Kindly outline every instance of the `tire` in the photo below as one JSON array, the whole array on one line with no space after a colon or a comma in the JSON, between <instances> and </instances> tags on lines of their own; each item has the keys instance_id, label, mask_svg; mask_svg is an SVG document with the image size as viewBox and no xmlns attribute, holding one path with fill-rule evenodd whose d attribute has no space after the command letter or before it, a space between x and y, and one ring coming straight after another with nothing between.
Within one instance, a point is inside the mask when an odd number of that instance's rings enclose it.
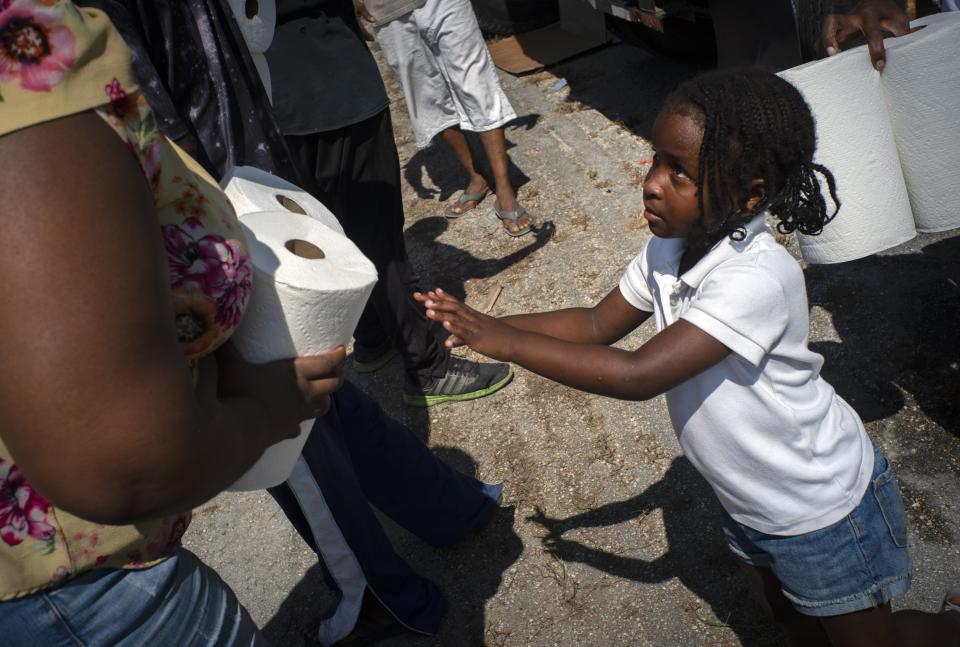
<instances>
[{"instance_id":1,"label":"tire","mask_svg":"<svg viewBox=\"0 0 960 647\"><path fill-rule=\"evenodd\" d=\"M486 35L507 36L525 32L545 26L559 20L559 9L557 0L470 0L481 29Z\"/></svg>"},{"instance_id":2,"label":"tire","mask_svg":"<svg viewBox=\"0 0 960 647\"><path fill-rule=\"evenodd\" d=\"M711 65L716 62L716 42L712 25L709 18L698 15L695 22L667 15L663 21L664 32L660 32L636 23L607 15L607 29L627 44L648 48L669 57L696 63Z\"/></svg>"}]
</instances>

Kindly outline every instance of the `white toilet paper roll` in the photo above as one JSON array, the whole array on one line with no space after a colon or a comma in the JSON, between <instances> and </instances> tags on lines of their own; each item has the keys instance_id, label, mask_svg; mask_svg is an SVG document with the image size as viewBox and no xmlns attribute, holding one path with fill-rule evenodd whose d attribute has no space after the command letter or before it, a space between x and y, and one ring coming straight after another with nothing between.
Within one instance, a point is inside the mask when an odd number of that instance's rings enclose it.
<instances>
[{"instance_id":1,"label":"white toilet paper roll","mask_svg":"<svg viewBox=\"0 0 960 647\"><path fill-rule=\"evenodd\" d=\"M276 0L229 0L230 7L251 53L256 54L262 54L267 51L272 41L276 25Z\"/></svg>"},{"instance_id":2,"label":"white toilet paper roll","mask_svg":"<svg viewBox=\"0 0 960 647\"><path fill-rule=\"evenodd\" d=\"M272 105L272 82L268 63L264 54L251 54L251 57L259 75L263 86Z\"/></svg>"},{"instance_id":3,"label":"white toilet paper roll","mask_svg":"<svg viewBox=\"0 0 960 647\"><path fill-rule=\"evenodd\" d=\"M895 142L882 91L880 74L873 69L864 47L859 47L834 56L784 71L779 74L798 88L810 106L816 122L818 144L814 159L833 171L842 205L836 217L819 236L798 235L802 256L810 263L834 263L857 259L900 244L916 236L914 221Z\"/></svg>"},{"instance_id":4,"label":"white toilet paper roll","mask_svg":"<svg viewBox=\"0 0 960 647\"><path fill-rule=\"evenodd\" d=\"M343 235L343 230L336 218L326 207L310 194L290 182L254 167L244 166L231 168L221 181L221 186L234 207L238 215L283 209L299 214L305 214Z\"/></svg>"},{"instance_id":5,"label":"white toilet paper roll","mask_svg":"<svg viewBox=\"0 0 960 647\"><path fill-rule=\"evenodd\" d=\"M249 244L254 273L254 291L243 320L232 339L240 354L250 362L259 363L328 351L349 341L377 278L373 264L346 237L309 218L287 212L265 212L244 215L239 219ZM251 469L228 490L254 490L277 485L288 477L307 439L313 420L302 423L300 436L271 446Z\"/></svg>"},{"instance_id":6,"label":"white toilet paper roll","mask_svg":"<svg viewBox=\"0 0 960 647\"><path fill-rule=\"evenodd\" d=\"M942 25L957 24L960 20L960 11L948 11L933 14L920 18L914 20L910 22L911 28L916 29L921 26L934 25L938 26ZM889 42L885 40L885 44Z\"/></svg>"},{"instance_id":7,"label":"white toilet paper roll","mask_svg":"<svg viewBox=\"0 0 960 647\"><path fill-rule=\"evenodd\" d=\"M891 122L916 226L919 231L934 232L960 227L960 111L960 20L954 18L932 21L924 28L902 37L885 40L887 63L882 74L888 114Z\"/></svg>"}]
</instances>

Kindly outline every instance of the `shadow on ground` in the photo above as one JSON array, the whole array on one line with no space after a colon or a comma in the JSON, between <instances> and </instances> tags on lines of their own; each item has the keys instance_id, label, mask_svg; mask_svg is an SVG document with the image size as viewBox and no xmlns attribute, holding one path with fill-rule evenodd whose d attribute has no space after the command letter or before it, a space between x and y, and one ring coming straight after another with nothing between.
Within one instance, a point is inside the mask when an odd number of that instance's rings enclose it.
<instances>
[{"instance_id":1,"label":"shadow on ground","mask_svg":"<svg viewBox=\"0 0 960 647\"><path fill-rule=\"evenodd\" d=\"M875 256L843 264L810 266L806 271L810 305L822 307L831 314L840 342L827 341L811 344L811 348L825 357L824 376L868 423L894 415L905 406L904 392L909 393L923 413L950 433L960 438L960 353L960 237L953 236L930 244L915 253Z\"/></svg>"},{"instance_id":2,"label":"shadow on ground","mask_svg":"<svg viewBox=\"0 0 960 647\"><path fill-rule=\"evenodd\" d=\"M406 181L422 199L430 199L436 197L439 202L446 202L455 194L466 187L467 176L450 149L436 138L430 146L418 150L406 163L403 172ZM535 128L540 118L536 113L519 117L507 124L505 128L509 167L509 176L514 187L521 187L531 179L513 162L509 155L509 151L516 146L509 138L509 131L519 129L530 130ZM485 176L492 187L492 175L478 136L474 133L465 132L466 137L472 151L477 169ZM436 188L426 186L423 180L424 172Z\"/></svg>"},{"instance_id":3,"label":"shadow on ground","mask_svg":"<svg viewBox=\"0 0 960 647\"><path fill-rule=\"evenodd\" d=\"M621 124L634 133L648 140L651 138L653 123L666 96L680 83L707 68L672 59L643 48L626 45L621 43L592 54L585 58L551 67L549 72L565 80L570 89L567 98L571 111L582 105L598 111L611 121ZM632 73L628 76L618 75L615 83L611 83L608 68L621 69L628 66Z\"/></svg>"},{"instance_id":4,"label":"shadow on ground","mask_svg":"<svg viewBox=\"0 0 960 647\"><path fill-rule=\"evenodd\" d=\"M620 578L646 583L660 583L676 578L692 593L703 600L710 608L696 611L697 619L708 625L727 625L735 632L744 646L755 647L781 644L780 632L752 597L747 580L727 548L722 534L719 507L710 488L685 457L677 457L661 480L633 498L608 504L567 518L550 518L541 509L528 519L547 530L542 540L545 550L566 562L582 563ZM668 551L656 560L645 560L606 552L563 537L565 533L579 529L618 525L647 515L658 509L662 511Z\"/></svg>"},{"instance_id":5,"label":"shadow on ground","mask_svg":"<svg viewBox=\"0 0 960 647\"><path fill-rule=\"evenodd\" d=\"M550 240L554 232L553 224L547 223L521 240L531 240L529 244L501 258L479 259L463 249L438 241L439 237L450 227L449 220L441 216L434 216L421 219L412 224L406 231L406 238L417 245L421 264L425 263L429 269L432 281L439 281L438 285L421 285L424 290L439 286L462 301L466 295L464 284L471 279L484 279L493 277L546 245Z\"/></svg>"}]
</instances>

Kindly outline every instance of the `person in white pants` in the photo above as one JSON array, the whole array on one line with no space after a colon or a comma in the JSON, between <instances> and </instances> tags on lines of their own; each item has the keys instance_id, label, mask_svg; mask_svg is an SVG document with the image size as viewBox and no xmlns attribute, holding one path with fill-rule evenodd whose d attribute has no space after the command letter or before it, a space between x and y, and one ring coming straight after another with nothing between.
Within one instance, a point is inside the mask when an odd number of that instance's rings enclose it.
<instances>
[{"instance_id":1,"label":"person in white pants","mask_svg":"<svg viewBox=\"0 0 960 647\"><path fill-rule=\"evenodd\" d=\"M533 219L517 201L516 193L509 180L504 125L517 116L502 89L469 0L354 0L361 26L371 25L386 59L402 88L418 146L426 147L438 134L452 150L469 177L468 185L444 213L449 218L457 218L478 206L490 190L487 180L477 169L463 130L478 132L493 174L495 199L494 210L509 235L518 236L531 232Z\"/></svg>"}]
</instances>

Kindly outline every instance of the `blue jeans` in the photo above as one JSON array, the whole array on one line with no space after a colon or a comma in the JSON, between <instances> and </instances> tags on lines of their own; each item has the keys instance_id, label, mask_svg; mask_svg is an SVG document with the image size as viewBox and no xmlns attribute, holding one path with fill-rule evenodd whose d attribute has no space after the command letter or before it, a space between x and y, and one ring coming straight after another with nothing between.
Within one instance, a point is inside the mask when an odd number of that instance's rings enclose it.
<instances>
[{"instance_id":1,"label":"blue jeans","mask_svg":"<svg viewBox=\"0 0 960 647\"><path fill-rule=\"evenodd\" d=\"M800 613L812 616L835 616L880 606L909 590L911 581L911 562L907 546L907 519L900 492L887 459L879 448L875 446L873 475L860 502L847 516L826 528L794 536L781 536L765 534L738 523L726 514L724 531L731 550L752 566L771 569L781 583L783 593Z\"/></svg>"},{"instance_id":2,"label":"blue jeans","mask_svg":"<svg viewBox=\"0 0 960 647\"><path fill-rule=\"evenodd\" d=\"M6 647L96 647L139 647L147 645L158 647L216 647L227 645L234 647L265 647L266 643L249 616L232 592L216 573L186 549L180 549L175 555L151 568L136 570L95 569L82 574L59 587L12 601L0 602L0 642Z\"/></svg>"}]
</instances>

